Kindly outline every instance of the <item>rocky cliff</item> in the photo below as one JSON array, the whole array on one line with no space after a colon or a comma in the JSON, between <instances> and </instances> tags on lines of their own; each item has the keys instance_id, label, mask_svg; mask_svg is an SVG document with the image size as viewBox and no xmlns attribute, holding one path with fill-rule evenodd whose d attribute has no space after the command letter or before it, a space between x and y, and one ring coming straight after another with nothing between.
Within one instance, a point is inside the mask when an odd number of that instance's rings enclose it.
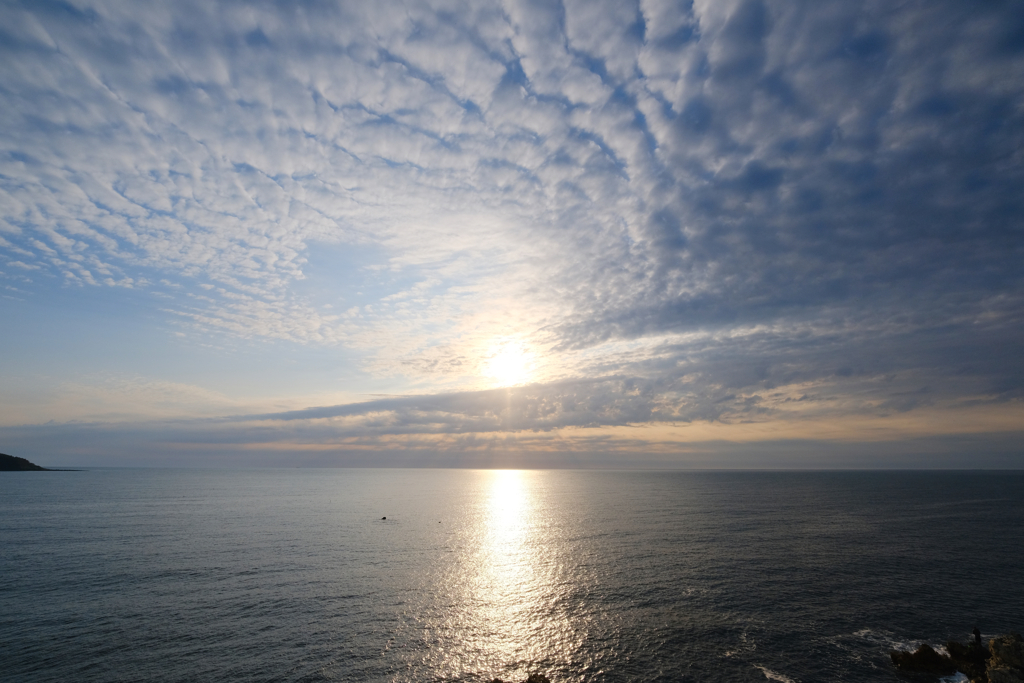
<instances>
[{"instance_id":1,"label":"rocky cliff","mask_svg":"<svg viewBox=\"0 0 1024 683\"><path fill-rule=\"evenodd\" d=\"M1019 633L1010 633L990 640L987 648L982 644L973 642L966 644L950 640L945 647L948 654L943 654L924 643L915 652L891 651L890 656L895 666L904 671L922 672L945 676L959 671L968 677L971 683L1024 683L1024 639Z\"/></svg>"}]
</instances>

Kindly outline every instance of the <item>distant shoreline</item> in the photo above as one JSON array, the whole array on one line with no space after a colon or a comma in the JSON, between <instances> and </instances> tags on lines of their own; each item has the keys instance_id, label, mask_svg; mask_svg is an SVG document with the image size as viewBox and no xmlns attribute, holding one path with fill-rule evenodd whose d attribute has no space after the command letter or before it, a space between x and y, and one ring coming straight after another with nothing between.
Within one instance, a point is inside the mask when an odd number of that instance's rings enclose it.
<instances>
[{"instance_id":1,"label":"distant shoreline","mask_svg":"<svg viewBox=\"0 0 1024 683\"><path fill-rule=\"evenodd\" d=\"M0 471L81 471L81 470L62 468L45 468L35 464L23 458L0 453Z\"/></svg>"}]
</instances>

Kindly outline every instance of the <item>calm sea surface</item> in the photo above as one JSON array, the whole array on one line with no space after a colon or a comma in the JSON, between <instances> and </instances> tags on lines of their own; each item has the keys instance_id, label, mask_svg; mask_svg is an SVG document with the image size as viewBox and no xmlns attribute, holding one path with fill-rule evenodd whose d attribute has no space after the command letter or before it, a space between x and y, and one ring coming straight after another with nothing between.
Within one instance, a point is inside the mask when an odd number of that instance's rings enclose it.
<instances>
[{"instance_id":1,"label":"calm sea surface","mask_svg":"<svg viewBox=\"0 0 1024 683\"><path fill-rule=\"evenodd\" d=\"M1024 473L902 472L783 473L386 470L295 470L232 471L132 470L0 474L0 681L456 681L520 680L537 670L558 681L898 681L886 653L894 645L967 638L976 623L987 636L1024 628Z\"/></svg>"}]
</instances>

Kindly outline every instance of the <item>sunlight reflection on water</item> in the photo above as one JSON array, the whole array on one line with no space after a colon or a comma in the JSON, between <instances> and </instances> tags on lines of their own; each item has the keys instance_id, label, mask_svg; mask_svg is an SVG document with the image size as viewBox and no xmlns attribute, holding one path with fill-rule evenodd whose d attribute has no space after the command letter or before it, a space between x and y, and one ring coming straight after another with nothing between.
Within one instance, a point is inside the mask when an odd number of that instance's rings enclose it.
<instances>
[{"instance_id":1,"label":"sunlight reflection on water","mask_svg":"<svg viewBox=\"0 0 1024 683\"><path fill-rule=\"evenodd\" d=\"M533 575L532 566L525 556L529 537L537 532L532 520L531 495L523 471L499 470L488 473L491 478L489 489L487 525L481 555L482 568L488 580L486 585L490 596L500 595L502 591L521 592L528 586Z\"/></svg>"},{"instance_id":2,"label":"sunlight reflection on water","mask_svg":"<svg viewBox=\"0 0 1024 683\"><path fill-rule=\"evenodd\" d=\"M519 680L537 670L540 662L563 662L573 659L570 652L576 645L570 617L559 607L558 540L537 490L538 473L510 470L478 472L480 479L478 516L471 544L448 580L462 586L459 624L452 624L450 649L441 668L453 679L489 672L506 680Z\"/></svg>"}]
</instances>

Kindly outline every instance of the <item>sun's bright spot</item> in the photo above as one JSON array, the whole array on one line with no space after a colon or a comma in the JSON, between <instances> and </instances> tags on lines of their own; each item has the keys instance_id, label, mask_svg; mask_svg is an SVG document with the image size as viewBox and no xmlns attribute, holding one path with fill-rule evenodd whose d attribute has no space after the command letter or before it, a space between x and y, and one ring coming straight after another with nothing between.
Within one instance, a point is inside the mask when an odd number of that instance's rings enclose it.
<instances>
[{"instance_id":1,"label":"sun's bright spot","mask_svg":"<svg viewBox=\"0 0 1024 683\"><path fill-rule=\"evenodd\" d=\"M512 341L503 341L493 346L487 360L486 369L487 376L493 378L499 386L511 386L528 383L532 376L534 361L534 356L520 343Z\"/></svg>"}]
</instances>

